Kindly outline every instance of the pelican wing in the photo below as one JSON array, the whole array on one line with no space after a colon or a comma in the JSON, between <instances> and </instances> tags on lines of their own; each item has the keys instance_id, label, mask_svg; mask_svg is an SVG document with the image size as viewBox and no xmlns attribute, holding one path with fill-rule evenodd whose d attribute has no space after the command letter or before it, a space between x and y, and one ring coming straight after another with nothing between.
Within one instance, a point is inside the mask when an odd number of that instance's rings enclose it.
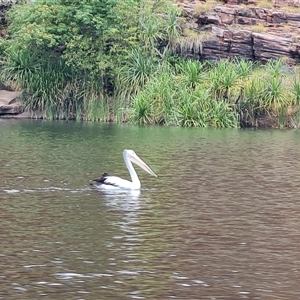
<instances>
[{"instance_id":1,"label":"pelican wing","mask_svg":"<svg viewBox=\"0 0 300 300\"><path fill-rule=\"evenodd\" d=\"M118 186L116 182L115 178L119 178L117 177L108 175L107 173L104 173L101 177L94 180L93 181L95 185L107 185Z\"/></svg>"},{"instance_id":2,"label":"pelican wing","mask_svg":"<svg viewBox=\"0 0 300 300\"><path fill-rule=\"evenodd\" d=\"M128 181L116 176L111 176L106 173L104 173L100 178L93 180L93 182L96 187L107 186L107 187L109 186L121 188L129 188L131 183L131 182Z\"/></svg>"}]
</instances>

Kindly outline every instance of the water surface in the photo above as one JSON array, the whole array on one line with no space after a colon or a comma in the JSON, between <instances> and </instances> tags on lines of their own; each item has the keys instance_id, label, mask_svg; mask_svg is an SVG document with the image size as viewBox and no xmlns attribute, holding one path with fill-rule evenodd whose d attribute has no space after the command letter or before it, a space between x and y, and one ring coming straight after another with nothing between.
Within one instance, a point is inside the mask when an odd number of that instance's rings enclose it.
<instances>
[{"instance_id":1,"label":"water surface","mask_svg":"<svg viewBox=\"0 0 300 300\"><path fill-rule=\"evenodd\" d=\"M163 299L299 299L300 265L299 240L300 236L299 161L300 135L299 131L190 129L159 127L142 127L106 124L0 119L0 242L0 299ZM158 178L150 176L142 170L137 169L142 183L142 191L129 193L102 193L89 186L89 180L107 172L129 178L121 153L125 148L133 150L158 174Z\"/></svg>"}]
</instances>

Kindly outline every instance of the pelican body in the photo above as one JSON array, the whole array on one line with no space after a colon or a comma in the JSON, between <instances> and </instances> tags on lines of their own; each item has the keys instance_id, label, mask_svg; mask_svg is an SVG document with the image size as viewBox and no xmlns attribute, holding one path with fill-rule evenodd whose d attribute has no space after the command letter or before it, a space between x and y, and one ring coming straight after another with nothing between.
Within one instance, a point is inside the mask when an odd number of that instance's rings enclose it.
<instances>
[{"instance_id":1,"label":"pelican body","mask_svg":"<svg viewBox=\"0 0 300 300\"><path fill-rule=\"evenodd\" d=\"M129 172L131 177L131 181L126 180L115 176L111 176L105 173L99 178L93 181L93 185L101 189L103 188L108 189L119 188L117 189L138 190L141 188L141 184L137 174L132 164L133 163L139 166L148 173L153 176L158 177L143 160L137 156L137 154L132 150L123 150L123 157L127 168Z\"/></svg>"}]
</instances>

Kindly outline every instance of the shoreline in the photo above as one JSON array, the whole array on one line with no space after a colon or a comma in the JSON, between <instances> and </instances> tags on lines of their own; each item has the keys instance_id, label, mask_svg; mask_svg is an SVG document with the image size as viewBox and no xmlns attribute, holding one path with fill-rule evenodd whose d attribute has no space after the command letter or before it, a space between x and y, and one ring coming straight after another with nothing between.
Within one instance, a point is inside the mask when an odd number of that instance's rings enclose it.
<instances>
[{"instance_id":1,"label":"shoreline","mask_svg":"<svg viewBox=\"0 0 300 300\"><path fill-rule=\"evenodd\" d=\"M0 119L44 119L43 112L41 111L25 111L24 107L20 101L18 101L18 97L20 96L21 92L15 91L11 91L0 89ZM240 126L240 128L245 128L266 129L280 129L276 115L272 118L271 116L266 115L257 119L256 126ZM289 126L286 126L285 129L295 129L295 127L291 126L290 122L288 122Z\"/></svg>"}]
</instances>

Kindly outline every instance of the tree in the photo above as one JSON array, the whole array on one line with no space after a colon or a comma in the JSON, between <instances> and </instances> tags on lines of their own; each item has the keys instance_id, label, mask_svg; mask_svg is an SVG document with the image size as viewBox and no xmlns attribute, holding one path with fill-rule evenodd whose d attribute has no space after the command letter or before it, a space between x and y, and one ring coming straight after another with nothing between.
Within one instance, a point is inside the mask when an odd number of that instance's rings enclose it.
<instances>
[{"instance_id":1,"label":"tree","mask_svg":"<svg viewBox=\"0 0 300 300\"><path fill-rule=\"evenodd\" d=\"M9 15L9 38L22 49L27 49L31 52L35 53L42 59L46 59L49 57L60 58L64 60L66 64L74 68L79 72L82 72L90 77L99 79L103 82L107 81L106 77L110 77L117 64L126 56L126 51L137 42L137 38L136 34L137 28L133 26L134 21L130 15L125 9L126 6L131 8L130 12L138 10L139 1L133 0L96 0L92 1L44 0L38 0L32 3L14 6Z\"/></svg>"}]
</instances>

